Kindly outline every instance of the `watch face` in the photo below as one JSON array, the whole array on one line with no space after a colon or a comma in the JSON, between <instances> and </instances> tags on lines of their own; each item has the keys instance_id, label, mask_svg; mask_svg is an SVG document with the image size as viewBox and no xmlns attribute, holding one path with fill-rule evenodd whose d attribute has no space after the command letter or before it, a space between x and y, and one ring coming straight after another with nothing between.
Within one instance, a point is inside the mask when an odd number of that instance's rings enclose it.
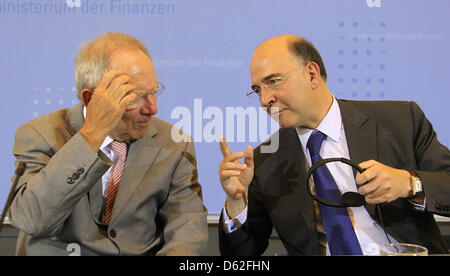
<instances>
[{"instance_id":1,"label":"watch face","mask_svg":"<svg viewBox=\"0 0 450 276\"><path fill-rule=\"evenodd\" d=\"M422 184L420 179L416 177L412 176L413 195L415 195L420 192L422 192Z\"/></svg>"}]
</instances>

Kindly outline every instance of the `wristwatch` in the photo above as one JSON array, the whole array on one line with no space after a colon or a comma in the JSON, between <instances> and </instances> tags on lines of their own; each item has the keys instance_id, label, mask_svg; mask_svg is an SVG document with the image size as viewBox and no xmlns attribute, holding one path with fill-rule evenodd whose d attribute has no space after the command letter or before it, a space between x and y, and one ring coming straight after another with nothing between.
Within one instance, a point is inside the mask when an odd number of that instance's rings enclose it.
<instances>
[{"instance_id":1,"label":"wristwatch","mask_svg":"<svg viewBox=\"0 0 450 276\"><path fill-rule=\"evenodd\" d=\"M408 170L410 174L410 181L412 188L412 197L415 197L420 195L423 191L423 187L422 182L418 176L414 171Z\"/></svg>"}]
</instances>

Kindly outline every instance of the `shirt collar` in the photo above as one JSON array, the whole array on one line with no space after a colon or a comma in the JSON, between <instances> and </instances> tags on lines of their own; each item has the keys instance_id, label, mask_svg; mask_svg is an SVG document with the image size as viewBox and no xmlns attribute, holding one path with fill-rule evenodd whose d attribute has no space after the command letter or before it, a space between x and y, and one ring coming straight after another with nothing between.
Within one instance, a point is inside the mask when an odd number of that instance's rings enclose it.
<instances>
[{"instance_id":1,"label":"shirt collar","mask_svg":"<svg viewBox=\"0 0 450 276\"><path fill-rule=\"evenodd\" d=\"M103 151L109 148L106 148L114 141L108 134L100 147L100 150ZM86 106L83 106L83 114L85 120L86 118Z\"/></svg>"},{"instance_id":2,"label":"shirt collar","mask_svg":"<svg viewBox=\"0 0 450 276\"><path fill-rule=\"evenodd\" d=\"M333 95L333 101L331 106L328 112L324 118L316 129L322 132L328 137L336 142L339 142L341 137L340 136L341 132L342 122L340 110L339 105L335 97ZM301 142L304 152L306 152L306 146L309 138L311 134L314 130L302 127L295 127L296 130Z\"/></svg>"}]
</instances>

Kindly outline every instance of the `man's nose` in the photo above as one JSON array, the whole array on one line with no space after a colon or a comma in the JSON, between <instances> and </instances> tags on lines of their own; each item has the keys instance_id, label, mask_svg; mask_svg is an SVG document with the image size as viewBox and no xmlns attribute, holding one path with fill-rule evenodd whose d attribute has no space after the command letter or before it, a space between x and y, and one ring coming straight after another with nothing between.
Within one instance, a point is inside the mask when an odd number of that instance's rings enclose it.
<instances>
[{"instance_id":1,"label":"man's nose","mask_svg":"<svg viewBox=\"0 0 450 276\"><path fill-rule=\"evenodd\" d=\"M276 102L276 98L273 92L272 91L268 91L268 89L261 88L260 95L260 100L261 106L266 107L270 107Z\"/></svg>"},{"instance_id":2,"label":"man's nose","mask_svg":"<svg viewBox=\"0 0 450 276\"><path fill-rule=\"evenodd\" d=\"M145 97L145 103L141 108L141 113L145 115L154 115L158 112L157 103L157 98L153 95L147 95L149 96Z\"/></svg>"}]
</instances>

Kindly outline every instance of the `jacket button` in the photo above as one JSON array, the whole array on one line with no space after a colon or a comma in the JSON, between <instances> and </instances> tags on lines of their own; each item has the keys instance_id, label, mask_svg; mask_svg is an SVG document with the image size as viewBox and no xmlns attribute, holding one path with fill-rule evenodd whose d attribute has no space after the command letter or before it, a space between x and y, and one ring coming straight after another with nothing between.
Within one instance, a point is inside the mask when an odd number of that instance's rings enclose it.
<instances>
[{"instance_id":1,"label":"jacket button","mask_svg":"<svg viewBox=\"0 0 450 276\"><path fill-rule=\"evenodd\" d=\"M66 181L68 184L73 184L74 183L74 179L72 177L68 177Z\"/></svg>"},{"instance_id":2,"label":"jacket button","mask_svg":"<svg viewBox=\"0 0 450 276\"><path fill-rule=\"evenodd\" d=\"M83 173L84 173L84 168L79 168L77 171L77 172L79 175Z\"/></svg>"},{"instance_id":3,"label":"jacket button","mask_svg":"<svg viewBox=\"0 0 450 276\"><path fill-rule=\"evenodd\" d=\"M110 230L109 233L111 238L115 238L117 235L117 234L115 230Z\"/></svg>"},{"instance_id":4,"label":"jacket button","mask_svg":"<svg viewBox=\"0 0 450 276\"><path fill-rule=\"evenodd\" d=\"M79 174L77 173L73 173L72 176L73 179L75 180L79 178Z\"/></svg>"}]
</instances>

